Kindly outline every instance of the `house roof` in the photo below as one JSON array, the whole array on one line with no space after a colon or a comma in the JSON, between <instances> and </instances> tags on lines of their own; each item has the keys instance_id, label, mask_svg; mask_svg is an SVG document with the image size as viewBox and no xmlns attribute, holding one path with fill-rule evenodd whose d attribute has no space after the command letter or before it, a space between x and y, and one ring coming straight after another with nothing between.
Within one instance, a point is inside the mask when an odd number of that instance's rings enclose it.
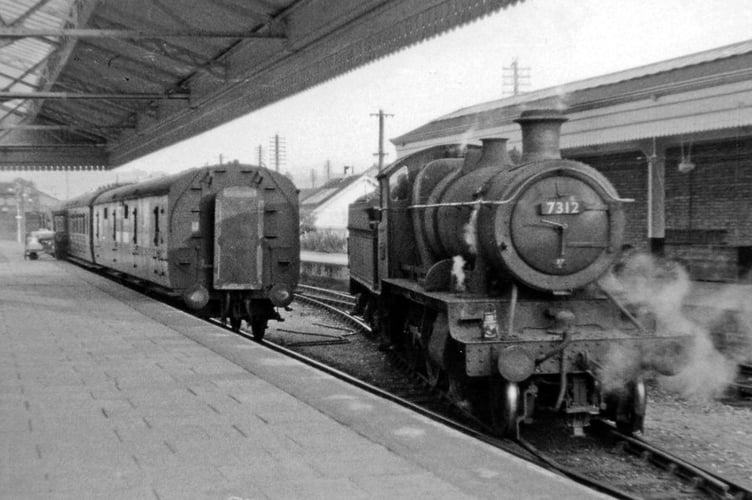
<instances>
[{"instance_id":1,"label":"house roof","mask_svg":"<svg viewBox=\"0 0 752 500\"><path fill-rule=\"evenodd\" d=\"M371 177L365 174L353 175L345 177L333 179L329 181L322 186L313 190L306 196L301 198L300 205L304 208L314 208L321 205L357 181L362 178Z\"/></svg>"},{"instance_id":2,"label":"house roof","mask_svg":"<svg viewBox=\"0 0 752 500\"><path fill-rule=\"evenodd\" d=\"M752 40L719 48L631 69L463 108L443 116L391 140L398 148L407 144L430 141L441 138L471 135L473 131L495 129L504 133L516 129L513 122L523 110L533 108L560 108L570 115L647 100L656 102L655 107L664 104L659 99L682 92L698 91L715 86L746 86L752 79ZM643 132L653 136L696 131L709 127L718 128L743 124L746 118L732 113L721 113L709 120L707 115L697 119L703 123L661 123L659 127L643 127ZM624 139L624 129L615 137L583 138L580 142ZM629 139L642 133L637 130L631 130Z\"/></svg>"}]
</instances>

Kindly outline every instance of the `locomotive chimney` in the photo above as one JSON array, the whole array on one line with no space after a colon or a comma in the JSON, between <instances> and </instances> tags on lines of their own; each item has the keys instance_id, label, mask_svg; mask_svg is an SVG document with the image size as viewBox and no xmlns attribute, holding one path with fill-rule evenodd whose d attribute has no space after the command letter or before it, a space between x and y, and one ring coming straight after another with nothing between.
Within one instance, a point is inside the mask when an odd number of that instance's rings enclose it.
<instances>
[{"instance_id":1,"label":"locomotive chimney","mask_svg":"<svg viewBox=\"0 0 752 500\"><path fill-rule=\"evenodd\" d=\"M474 153L474 158L468 154L465 162L463 166L463 173L467 173L473 170L489 167L496 167L500 169L507 169L513 164L507 150L507 138L481 138L482 144L480 154Z\"/></svg>"},{"instance_id":2,"label":"locomotive chimney","mask_svg":"<svg viewBox=\"0 0 752 500\"><path fill-rule=\"evenodd\" d=\"M481 146L473 144L467 144L462 169L463 174L467 173L473 170L475 166L481 158L482 153Z\"/></svg>"},{"instance_id":3,"label":"locomotive chimney","mask_svg":"<svg viewBox=\"0 0 752 500\"><path fill-rule=\"evenodd\" d=\"M562 125L567 119L559 110L526 110L516 121L522 128L522 152L521 163L547 159L561 159L559 144L560 140L560 130Z\"/></svg>"}]
</instances>

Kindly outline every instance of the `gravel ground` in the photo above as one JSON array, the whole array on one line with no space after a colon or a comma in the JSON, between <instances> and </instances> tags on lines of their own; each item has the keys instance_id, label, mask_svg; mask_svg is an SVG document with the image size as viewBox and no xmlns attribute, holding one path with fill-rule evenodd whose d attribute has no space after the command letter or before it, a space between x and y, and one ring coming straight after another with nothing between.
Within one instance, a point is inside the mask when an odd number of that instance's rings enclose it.
<instances>
[{"instance_id":1,"label":"gravel ground","mask_svg":"<svg viewBox=\"0 0 752 500\"><path fill-rule=\"evenodd\" d=\"M669 450L686 459L734 481L752 490L752 407L735 407L716 401L705 402L685 400L654 388L650 393L646 426L645 439Z\"/></svg>"}]
</instances>

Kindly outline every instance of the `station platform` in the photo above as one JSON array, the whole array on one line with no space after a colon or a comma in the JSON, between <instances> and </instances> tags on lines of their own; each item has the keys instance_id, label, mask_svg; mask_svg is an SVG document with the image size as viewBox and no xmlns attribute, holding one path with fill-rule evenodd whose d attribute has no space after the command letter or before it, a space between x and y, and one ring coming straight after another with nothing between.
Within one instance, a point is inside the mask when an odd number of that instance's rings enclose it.
<instances>
[{"instance_id":1,"label":"station platform","mask_svg":"<svg viewBox=\"0 0 752 500\"><path fill-rule=\"evenodd\" d=\"M319 286L325 285L335 289L339 289L346 290L349 285L349 271L348 258L347 254L336 254L308 251L301 251L300 270L301 283L315 283Z\"/></svg>"},{"instance_id":2,"label":"station platform","mask_svg":"<svg viewBox=\"0 0 752 500\"><path fill-rule=\"evenodd\" d=\"M504 453L247 340L234 335L71 264L43 255L38 261L24 260L22 245L0 241L0 498L217 499L295 498L358 499L554 498L559 499L604 498L599 494L552 473Z\"/></svg>"}]
</instances>

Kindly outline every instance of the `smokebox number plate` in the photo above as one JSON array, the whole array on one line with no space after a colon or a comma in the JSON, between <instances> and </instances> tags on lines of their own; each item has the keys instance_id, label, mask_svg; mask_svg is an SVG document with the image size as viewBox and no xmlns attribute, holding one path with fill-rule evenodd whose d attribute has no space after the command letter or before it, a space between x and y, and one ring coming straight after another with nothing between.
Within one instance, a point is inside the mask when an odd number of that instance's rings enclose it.
<instances>
[{"instance_id":1,"label":"smokebox number plate","mask_svg":"<svg viewBox=\"0 0 752 500\"><path fill-rule=\"evenodd\" d=\"M574 215L581 214L582 204L579 200L573 199L569 199L563 200L559 199L557 200L547 200L539 205L541 215Z\"/></svg>"}]
</instances>

